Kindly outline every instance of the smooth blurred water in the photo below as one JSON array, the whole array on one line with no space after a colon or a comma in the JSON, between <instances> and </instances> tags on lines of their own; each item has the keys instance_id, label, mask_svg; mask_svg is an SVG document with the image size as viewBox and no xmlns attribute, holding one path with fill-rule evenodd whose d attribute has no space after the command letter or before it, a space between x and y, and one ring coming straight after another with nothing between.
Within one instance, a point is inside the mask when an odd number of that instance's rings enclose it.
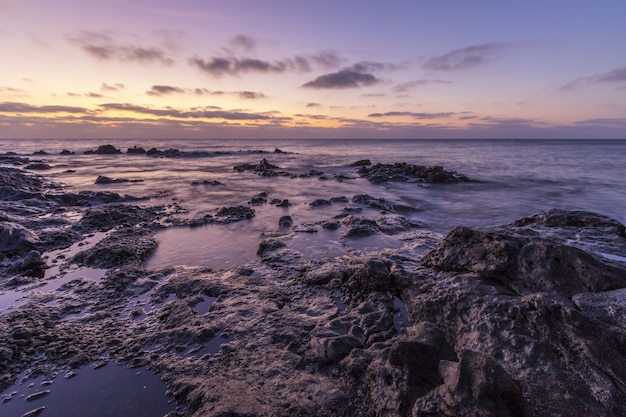
<instances>
[{"instance_id":1,"label":"smooth blurred water","mask_svg":"<svg viewBox=\"0 0 626 417\"><path fill-rule=\"evenodd\" d=\"M432 230L444 233L456 225L485 226L502 224L551 208L594 211L626 223L626 140L277 140L201 141L163 140L95 141L49 140L11 141L0 141L0 154L11 151L25 156L42 149L50 155L30 157L51 164L51 170L35 172L67 186L68 191L99 190L152 198L140 204L168 204L175 202L189 211L190 217L212 214L221 207L243 205L260 192L268 192L268 200L287 198L293 205L287 209L267 205L255 207L256 215L253 220L238 225L212 226L193 233L193 248L205 247L213 258L223 257L226 265L241 261L237 256L228 257L242 248L253 249L263 236L279 233L278 218L287 214L292 216L295 224L311 223L332 217L346 205L337 204L324 208L313 208L308 204L316 199L344 196L350 199L356 194L368 194L417 209L410 217L427 223ZM445 185L420 185L405 183L374 185L359 177L350 164L361 159L369 159L374 163L405 162L429 166L436 165L464 174L476 182ZM261 177L252 172L235 172L233 166L246 163L257 164L263 158L293 174L306 173L312 169L323 171L330 179L307 178ZM160 158L124 154L133 145L163 150L173 148L188 152L199 152L198 157ZM124 151L122 155L83 155L84 150L93 150L108 142ZM143 181L104 185L93 184L98 175ZM176 240L186 238L172 235L172 247L182 253L192 249L177 246ZM191 185L192 181L217 180L222 185ZM332 179L334 174L343 174L352 178L341 182ZM75 151L76 155L58 155L64 149ZM273 153L275 147L289 153ZM269 152L265 154L251 152L257 150Z\"/></svg>"}]
</instances>

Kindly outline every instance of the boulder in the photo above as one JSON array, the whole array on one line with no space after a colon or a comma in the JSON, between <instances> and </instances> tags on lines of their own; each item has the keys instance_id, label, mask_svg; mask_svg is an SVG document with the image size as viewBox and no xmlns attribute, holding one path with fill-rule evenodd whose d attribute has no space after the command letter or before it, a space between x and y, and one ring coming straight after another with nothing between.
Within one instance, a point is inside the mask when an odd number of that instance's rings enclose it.
<instances>
[{"instance_id":1,"label":"boulder","mask_svg":"<svg viewBox=\"0 0 626 417\"><path fill-rule=\"evenodd\" d=\"M470 272L476 273L485 278L497 281L520 294L549 291L568 297L578 293L604 291L626 287L626 266L566 244L560 243L537 236L525 235L519 230L510 227L481 230L464 227L457 227L452 230L445 239L423 258L423 264L441 271Z\"/></svg>"},{"instance_id":2,"label":"boulder","mask_svg":"<svg viewBox=\"0 0 626 417\"><path fill-rule=\"evenodd\" d=\"M16 223L10 222L0 222L0 254L4 257L9 257L17 255L22 256L36 249L39 239L38 235L34 232Z\"/></svg>"},{"instance_id":3,"label":"boulder","mask_svg":"<svg viewBox=\"0 0 626 417\"><path fill-rule=\"evenodd\" d=\"M106 145L100 145L95 151L93 150L86 151L85 154L110 154L108 155L115 154L121 154L121 150L117 149L112 145L108 144Z\"/></svg>"},{"instance_id":4,"label":"boulder","mask_svg":"<svg viewBox=\"0 0 626 417\"><path fill-rule=\"evenodd\" d=\"M392 289L393 283L389 268L382 260L376 259L370 259L355 273L347 280L346 284L350 289L364 292L381 291L388 291Z\"/></svg>"},{"instance_id":5,"label":"boulder","mask_svg":"<svg viewBox=\"0 0 626 417\"><path fill-rule=\"evenodd\" d=\"M404 163L386 164L377 164L369 166L366 164L360 165L358 173L369 181L378 184L392 181L399 182L415 181L419 182L447 184L452 183L466 182L470 181L467 177L454 171L445 171L442 166L436 166L428 167Z\"/></svg>"}]
</instances>

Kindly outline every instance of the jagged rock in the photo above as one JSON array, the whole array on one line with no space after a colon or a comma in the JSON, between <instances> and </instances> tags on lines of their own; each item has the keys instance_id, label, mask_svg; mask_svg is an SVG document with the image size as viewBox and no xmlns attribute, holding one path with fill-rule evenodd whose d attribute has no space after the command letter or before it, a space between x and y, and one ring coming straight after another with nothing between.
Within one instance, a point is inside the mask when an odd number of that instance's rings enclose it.
<instances>
[{"instance_id":1,"label":"jagged rock","mask_svg":"<svg viewBox=\"0 0 626 417\"><path fill-rule=\"evenodd\" d=\"M369 207L389 212L393 212L394 210L392 205L384 199L380 198L373 197L365 194L356 194L352 199L353 203L365 205Z\"/></svg>"},{"instance_id":2,"label":"jagged rock","mask_svg":"<svg viewBox=\"0 0 626 417\"><path fill-rule=\"evenodd\" d=\"M17 255L22 256L35 249L39 241L38 235L32 231L18 224L10 222L0 222L0 254L4 257L9 257Z\"/></svg>"},{"instance_id":3,"label":"jagged rock","mask_svg":"<svg viewBox=\"0 0 626 417\"><path fill-rule=\"evenodd\" d=\"M288 199L284 199L282 200L278 200L278 202L274 201L272 202L275 202L275 206L277 207L281 207L285 208L291 206L291 204Z\"/></svg>"},{"instance_id":4,"label":"jagged rock","mask_svg":"<svg viewBox=\"0 0 626 417\"><path fill-rule=\"evenodd\" d=\"M514 227L485 230L477 230L458 226L423 259L423 263L439 270L463 272L473 272L490 279L496 280L521 294L545 291L552 291L569 297L578 293L603 291L626 287L626 267L572 246L547 240L536 235L529 235L523 230L518 230Z\"/></svg>"},{"instance_id":5,"label":"jagged rock","mask_svg":"<svg viewBox=\"0 0 626 417\"><path fill-rule=\"evenodd\" d=\"M293 224L293 220L291 216L282 216L279 220L279 227L284 228L288 228L292 226Z\"/></svg>"},{"instance_id":6,"label":"jagged rock","mask_svg":"<svg viewBox=\"0 0 626 417\"><path fill-rule=\"evenodd\" d=\"M378 184L392 181L401 182L420 180L418 182L437 183L450 183L467 182L470 180L465 176L452 171L446 171L440 166L427 167L405 163L383 164L379 163L371 166L361 165L358 171L359 175L366 178L370 182Z\"/></svg>"},{"instance_id":7,"label":"jagged rock","mask_svg":"<svg viewBox=\"0 0 626 417\"><path fill-rule=\"evenodd\" d=\"M146 154L146 150L142 147L137 147L136 145L131 148L128 148L127 150L127 154Z\"/></svg>"},{"instance_id":8,"label":"jagged rock","mask_svg":"<svg viewBox=\"0 0 626 417\"><path fill-rule=\"evenodd\" d=\"M95 151L91 150L85 152L85 154L121 154L121 150L117 149L112 145L109 144L105 145L100 145Z\"/></svg>"},{"instance_id":9,"label":"jagged rock","mask_svg":"<svg viewBox=\"0 0 626 417\"><path fill-rule=\"evenodd\" d=\"M49 164L41 162L35 162L25 166L25 169L36 170L47 170L51 169L51 166Z\"/></svg>"},{"instance_id":10,"label":"jagged rock","mask_svg":"<svg viewBox=\"0 0 626 417\"><path fill-rule=\"evenodd\" d=\"M370 160L368 159L362 159L364 160L359 160L355 162L350 165L352 167L356 167L367 166L372 164Z\"/></svg>"},{"instance_id":11,"label":"jagged rock","mask_svg":"<svg viewBox=\"0 0 626 417\"><path fill-rule=\"evenodd\" d=\"M318 207L327 206L332 204L329 200L321 199L317 199L310 203L311 208L312 207Z\"/></svg>"},{"instance_id":12,"label":"jagged rock","mask_svg":"<svg viewBox=\"0 0 626 417\"><path fill-rule=\"evenodd\" d=\"M216 180L195 180L191 182L191 185L195 185L193 186L200 185L209 185L213 186L222 185L222 183Z\"/></svg>"},{"instance_id":13,"label":"jagged rock","mask_svg":"<svg viewBox=\"0 0 626 417\"><path fill-rule=\"evenodd\" d=\"M378 225L375 220L368 219L363 217L355 216L349 216L344 218L341 223L347 227L347 230L343 232L342 237L345 238L355 238L371 236L380 232Z\"/></svg>"},{"instance_id":14,"label":"jagged rock","mask_svg":"<svg viewBox=\"0 0 626 417\"><path fill-rule=\"evenodd\" d=\"M385 215L376 219L376 223L381 231L386 234L391 235L399 233L406 232L414 228L420 227L424 227L424 224L420 222L408 219L402 216L396 215Z\"/></svg>"},{"instance_id":15,"label":"jagged rock","mask_svg":"<svg viewBox=\"0 0 626 417\"><path fill-rule=\"evenodd\" d=\"M141 225L147 225L159 218L162 214L160 207L151 207L145 208L137 206L122 204L107 204L109 205L97 206L86 210L80 221L73 228L84 233L98 231L105 231L110 230L116 227L127 227Z\"/></svg>"},{"instance_id":16,"label":"jagged rock","mask_svg":"<svg viewBox=\"0 0 626 417\"><path fill-rule=\"evenodd\" d=\"M217 220L221 223L230 223L250 219L255 216L255 211L249 207L241 206L237 206L233 207L224 207L219 210L216 214Z\"/></svg>"},{"instance_id":17,"label":"jagged rock","mask_svg":"<svg viewBox=\"0 0 626 417\"><path fill-rule=\"evenodd\" d=\"M30 175L19 169L6 167L0 167L0 188L15 190L29 193L40 192L43 186L43 181L36 176Z\"/></svg>"},{"instance_id":18,"label":"jagged rock","mask_svg":"<svg viewBox=\"0 0 626 417\"><path fill-rule=\"evenodd\" d=\"M624 225L617 221L606 216L600 215L595 213L582 211L571 211L556 209L550 209L516 221L511 224L516 227L533 226L538 226L556 228L598 228L603 229L608 233L615 234L619 236L626 237L626 229Z\"/></svg>"},{"instance_id":19,"label":"jagged rock","mask_svg":"<svg viewBox=\"0 0 626 417\"><path fill-rule=\"evenodd\" d=\"M274 251L278 249L286 247L286 245L283 241L276 239L266 239L260 243L257 252L257 256L261 257L265 256L268 252Z\"/></svg>"},{"instance_id":20,"label":"jagged rock","mask_svg":"<svg viewBox=\"0 0 626 417\"><path fill-rule=\"evenodd\" d=\"M105 184L120 183L127 182L130 180L122 179L113 179L109 177L101 175L96 178L95 183L96 184Z\"/></svg>"},{"instance_id":21,"label":"jagged rock","mask_svg":"<svg viewBox=\"0 0 626 417\"><path fill-rule=\"evenodd\" d=\"M134 228L124 228L113 233L90 249L80 252L73 257L73 262L83 265L100 268L118 268L122 266L139 265L157 248L157 242L153 237L146 233L142 233Z\"/></svg>"},{"instance_id":22,"label":"jagged rock","mask_svg":"<svg viewBox=\"0 0 626 417\"><path fill-rule=\"evenodd\" d=\"M347 280L346 285L353 290L369 292L374 291L388 291L392 289L393 281L391 277L389 268L382 260L376 259L371 259L366 262L365 265Z\"/></svg>"}]
</instances>

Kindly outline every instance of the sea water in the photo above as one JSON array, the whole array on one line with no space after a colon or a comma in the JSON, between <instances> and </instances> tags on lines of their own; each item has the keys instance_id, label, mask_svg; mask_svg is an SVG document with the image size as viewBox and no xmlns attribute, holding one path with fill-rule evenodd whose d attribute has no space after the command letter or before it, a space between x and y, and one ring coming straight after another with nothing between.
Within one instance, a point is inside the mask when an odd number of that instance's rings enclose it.
<instances>
[{"instance_id":1,"label":"sea water","mask_svg":"<svg viewBox=\"0 0 626 417\"><path fill-rule=\"evenodd\" d=\"M254 259L257 246L262 239L284 233L278 225L280 216L291 215L295 225L312 225L336 215L346 204L335 204L321 208L310 206L311 201L345 196L349 201L355 194L368 194L411 209L405 216L426 224L428 229L444 234L456 225L481 227L504 224L540 211L552 208L593 211L626 223L626 140L269 140L93 140L6 140L0 141L0 153L12 152L48 163L52 168L44 171L32 171L63 185L66 191L96 190L149 198L139 203L145 205L176 204L186 210L188 217L202 217L222 207L244 205L261 192L267 193L267 199L288 199L292 205L285 209L266 204L254 207L256 217L239 223L167 230L156 236L160 243L157 253L148 263L150 269L180 264L205 265L228 268ZM402 183L372 184L361 178L350 164L366 158L373 163L404 162L428 166L439 165L468 176L473 182L456 184L426 184ZM323 257L350 250L349 242L337 243L338 235L321 231L315 234L293 238L294 247L300 247L311 256ZM258 176L252 171L238 172L232 167L245 163L258 164L262 158L297 176L316 170L324 172L322 179L316 176L299 178ZM167 158L125 154L128 147L136 146L163 150L174 148L187 153L185 157ZM118 155L85 155L85 151L110 143L123 151ZM373 251L386 247L390 243L379 237L353 243ZM133 181L104 185L94 183L99 175ZM192 185L194 181L218 181L217 185L206 184ZM58 155L64 149L74 151L75 155ZM375 218L378 214L370 210L362 215ZM46 151L47 155L31 156L38 150ZM317 252L305 249L317 248Z\"/></svg>"}]
</instances>

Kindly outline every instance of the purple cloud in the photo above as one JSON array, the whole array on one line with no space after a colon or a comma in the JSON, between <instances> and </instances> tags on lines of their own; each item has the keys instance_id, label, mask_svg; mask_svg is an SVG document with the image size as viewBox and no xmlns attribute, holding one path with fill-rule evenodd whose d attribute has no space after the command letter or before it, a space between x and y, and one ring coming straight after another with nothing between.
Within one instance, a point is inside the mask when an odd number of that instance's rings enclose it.
<instances>
[{"instance_id":1,"label":"purple cloud","mask_svg":"<svg viewBox=\"0 0 626 417\"><path fill-rule=\"evenodd\" d=\"M152 96L157 96L157 97L174 94L180 94L185 93L185 90L181 88L165 85L153 85L151 89L146 92L147 95Z\"/></svg>"},{"instance_id":2,"label":"purple cloud","mask_svg":"<svg viewBox=\"0 0 626 417\"><path fill-rule=\"evenodd\" d=\"M404 93L413 89L414 88L420 87L428 85L435 85L454 84L450 81L438 79L421 79L419 80L411 81L399 84L393 87L393 91L397 93Z\"/></svg>"},{"instance_id":3,"label":"purple cloud","mask_svg":"<svg viewBox=\"0 0 626 417\"><path fill-rule=\"evenodd\" d=\"M565 91L573 89L580 86L589 84L608 83L619 83L626 82L626 66L622 66L624 67L619 67L604 73L599 74L586 77L582 77L572 81L566 84L559 89Z\"/></svg>"},{"instance_id":4,"label":"purple cloud","mask_svg":"<svg viewBox=\"0 0 626 417\"><path fill-rule=\"evenodd\" d=\"M215 110L212 107L211 110L201 109L197 109L190 111L182 111L177 109L169 108L157 109L125 103L106 103L99 106L106 109L129 111L139 113L162 117L171 117L187 119L215 119L238 120L268 120L273 119L270 115L262 113L251 113L236 111L231 111Z\"/></svg>"},{"instance_id":5,"label":"purple cloud","mask_svg":"<svg viewBox=\"0 0 626 417\"><path fill-rule=\"evenodd\" d=\"M125 88L124 84L118 83L111 85L105 84L107 83L102 83L101 87L101 91L110 92L115 92L120 91L125 89Z\"/></svg>"},{"instance_id":6,"label":"purple cloud","mask_svg":"<svg viewBox=\"0 0 626 417\"><path fill-rule=\"evenodd\" d=\"M404 112L390 111L392 112L380 113L373 113L368 115L368 117L375 117L373 118L382 117L386 117L409 116L418 119L430 119L445 118L455 114L455 113L451 112L431 113L422 113L408 112Z\"/></svg>"},{"instance_id":7,"label":"purple cloud","mask_svg":"<svg viewBox=\"0 0 626 417\"><path fill-rule=\"evenodd\" d=\"M69 38L70 43L81 48L90 55L101 60L116 60L126 62L132 62L149 63L158 62L164 65L169 66L174 64L174 60L168 56L162 48L152 46L146 47L119 43L112 35L107 32L83 31L79 34Z\"/></svg>"},{"instance_id":8,"label":"purple cloud","mask_svg":"<svg viewBox=\"0 0 626 417\"><path fill-rule=\"evenodd\" d=\"M343 89L356 88L374 85L381 81L373 75L368 73L360 72L348 69L337 72L323 75L318 77L314 80L304 84L303 87L317 89Z\"/></svg>"},{"instance_id":9,"label":"purple cloud","mask_svg":"<svg viewBox=\"0 0 626 417\"><path fill-rule=\"evenodd\" d=\"M58 105L36 106L24 103L12 102L4 102L0 104L0 112L5 113L89 113L88 109L80 107L64 106Z\"/></svg>"},{"instance_id":10,"label":"purple cloud","mask_svg":"<svg viewBox=\"0 0 626 417\"><path fill-rule=\"evenodd\" d=\"M485 64L495 59L502 52L514 46L508 43L490 43L488 44L478 45L454 50L443 55L429 59L422 65L424 69L439 71L452 71L461 70Z\"/></svg>"}]
</instances>

